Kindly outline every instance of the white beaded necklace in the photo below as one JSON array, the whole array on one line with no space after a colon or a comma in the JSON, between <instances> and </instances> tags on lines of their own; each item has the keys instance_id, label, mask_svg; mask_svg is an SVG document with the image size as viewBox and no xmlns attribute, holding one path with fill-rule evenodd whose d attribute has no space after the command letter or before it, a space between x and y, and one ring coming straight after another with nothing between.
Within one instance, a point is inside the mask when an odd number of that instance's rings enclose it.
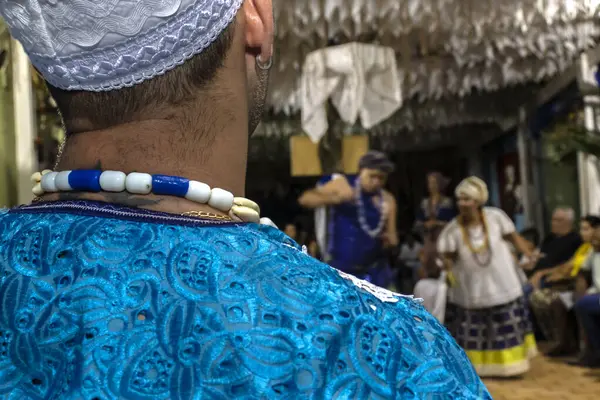
<instances>
[{"instance_id":1,"label":"white beaded necklace","mask_svg":"<svg viewBox=\"0 0 600 400\"><path fill-rule=\"evenodd\" d=\"M366 217L365 206L362 197L361 193L360 182L360 178L357 178L354 186L356 203L358 211L358 218L359 224L362 230L373 239L379 237L384 227L385 223L386 206L381 193L379 194L380 210L380 218L377 225L373 230L369 225Z\"/></svg>"},{"instance_id":2,"label":"white beaded necklace","mask_svg":"<svg viewBox=\"0 0 600 400\"><path fill-rule=\"evenodd\" d=\"M260 218L260 208L254 201L241 197L236 197L231 193L222 189L210 187L204 183L175 176L156 175L134 172L127 174L120 171L81 170L55 172L50 170L33 173L31 179L34 185L32 192L37 197L47 193L78 191L87 192L126 192L140 195L157 194L181 197L200 204L206 204L222 212L227 213L227 217L205 212L196 211L186 212L181 215L193 217L200 217L216 219L230 219L235 222L252 222L277 227L269 218Z\"/></svg>"}]
</instances>

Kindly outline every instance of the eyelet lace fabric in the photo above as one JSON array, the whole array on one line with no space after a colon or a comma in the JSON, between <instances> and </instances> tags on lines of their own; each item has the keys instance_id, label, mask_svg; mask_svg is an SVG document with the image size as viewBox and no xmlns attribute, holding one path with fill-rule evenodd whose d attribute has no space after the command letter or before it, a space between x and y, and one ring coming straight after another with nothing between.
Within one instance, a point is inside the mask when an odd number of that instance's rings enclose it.
<instances>
[{"instance_id":1,"label":"eyelet lace fabric","mask_svg":"<svg viewBox=\"0 0 600 400\"><path fill-rule=\"evenodd\" d=\"M166 399L491 399L464 353L446 331L418 302L386 292L384 297L306 255L279 231L258 225L160 223L141 213L137 218L119 218L115 207L45 207L30 207L0 213L0 399L58 399L63 400Z\"/></svg>"},{"instance_id":2,"label":"eyelet lace fabric","mask_svg":"<svg viewBox=\"0 0 600 400\"><path fill-rule=\"evenodd\" d=\"M68 90L106 91L131 86L170 70L208 47L233 20L243 0L30 0L3 0L0 4L0 13L6 21L13 36L22 43L32 62L48 82L57 87Z\"/></svg>"}]
</instances>

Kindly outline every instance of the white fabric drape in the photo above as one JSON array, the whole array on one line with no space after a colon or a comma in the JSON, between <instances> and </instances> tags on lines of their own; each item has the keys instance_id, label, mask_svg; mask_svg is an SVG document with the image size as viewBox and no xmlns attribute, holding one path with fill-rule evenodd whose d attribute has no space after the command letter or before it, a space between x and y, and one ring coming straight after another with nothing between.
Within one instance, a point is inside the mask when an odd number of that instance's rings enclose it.
<instances>
[{"instance_id":1,"label":"white fabric drape","mask_svg":"<svg viewBox=\"0 0 600 400\"><path fill-rule=\"evenodd\" d=\"M305 61L301 83L301 96L302 128L315 143L320 141L327 131L327 103L330 98L342 120L349 124L355 124L359 118L363 128L369 129L389 117L401 107L402 103L401 87L396 64L395 54L392 48L360 43L351 43L345 45L330 47L308 54Z\"/></svg>"},{"instance_id":2,"label":"white fabric drape","mask_svg":"<svg viewBox=\"0 0 600 400\"><path fill-rule=\"evenodd\" d=\"M447 301L447 296L448 286L446 280L447 276L446 272L442 272L440 278L436 279L423 279L417 282L414 291L414 296L423 299L423 305L439 322L443 324L445 319L445 313Z\"/></svg>"},{"instance_id":3,"label":"white fabric drape","mask_svg":"<svg viewBox=\"0 0 600 400\"><path fill-rule=\"evenodd\" d=\"M276 39L277 61L271 78L270 105L278 112L292 113L300 110L302 66L308 54L326 46L329 37L342 37L342 43L350 41L370 42L392 47L396 55L398 72L404 99L414 98L421 102L466 97L475 93L488 92L534 82L543 82L569 67L582 50L594 47L600 34L600 21L597 17L600 0L373 0L274 0L277 29ZM430 107L423 103L421 107L425 110Z\"/></svg>"},{"instance_id":4,"label":"white fabric drape","mask_svg":"<svg viewBox=\"0 0 600 400\"><path fill-rule=\"evenodd\" d=\"M327 252L328 251L327 234L328 223L327 216L327 207L322 207L315 209L314 213L315 225L315 230L316 240L320 250L323 261L328 261L329 258Z\"/></svg>"}]
</instances>

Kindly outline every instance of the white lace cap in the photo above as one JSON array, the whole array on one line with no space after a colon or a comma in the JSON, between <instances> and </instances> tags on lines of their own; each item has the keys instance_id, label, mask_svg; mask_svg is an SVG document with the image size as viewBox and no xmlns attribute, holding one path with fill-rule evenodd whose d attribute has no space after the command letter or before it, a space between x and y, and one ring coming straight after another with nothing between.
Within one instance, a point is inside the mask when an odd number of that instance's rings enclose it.
<instances>
[{"instance_id":1,"label":"white lace cap","mask_svg":"<svg viewBox=\"0 0 600 400\"><path fill-rule=\"evenodd\" d=\"M67 90L106 91L131 86L166 72L202 51L212 43L234 18L244 0L0 0L0 14L5 20L14 38L20 42L30 57L33 64L51 85Z\"/></svg>"}]
</instances>

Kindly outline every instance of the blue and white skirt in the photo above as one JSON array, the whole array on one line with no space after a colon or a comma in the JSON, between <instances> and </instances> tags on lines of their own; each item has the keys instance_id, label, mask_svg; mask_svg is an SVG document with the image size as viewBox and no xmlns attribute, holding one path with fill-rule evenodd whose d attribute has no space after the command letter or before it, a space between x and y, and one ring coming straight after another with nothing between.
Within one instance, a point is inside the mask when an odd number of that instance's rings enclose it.
<instances>
[{"instance_id":1,"label":"blue and white skirt","mask_svg":"<svg viewBox=\"0 0 600 400\"><path fill-rule=\"evenodd\" d=\"M528 308L524 297L522 296L517 299L505 304L483 309L467 309L454 304L447 304L445 324L458 343L465 351L480 376L485 377L506 377L522 375L529 370L531 358L537 355L537 348Z\"/></svg>"}]
</instances>

